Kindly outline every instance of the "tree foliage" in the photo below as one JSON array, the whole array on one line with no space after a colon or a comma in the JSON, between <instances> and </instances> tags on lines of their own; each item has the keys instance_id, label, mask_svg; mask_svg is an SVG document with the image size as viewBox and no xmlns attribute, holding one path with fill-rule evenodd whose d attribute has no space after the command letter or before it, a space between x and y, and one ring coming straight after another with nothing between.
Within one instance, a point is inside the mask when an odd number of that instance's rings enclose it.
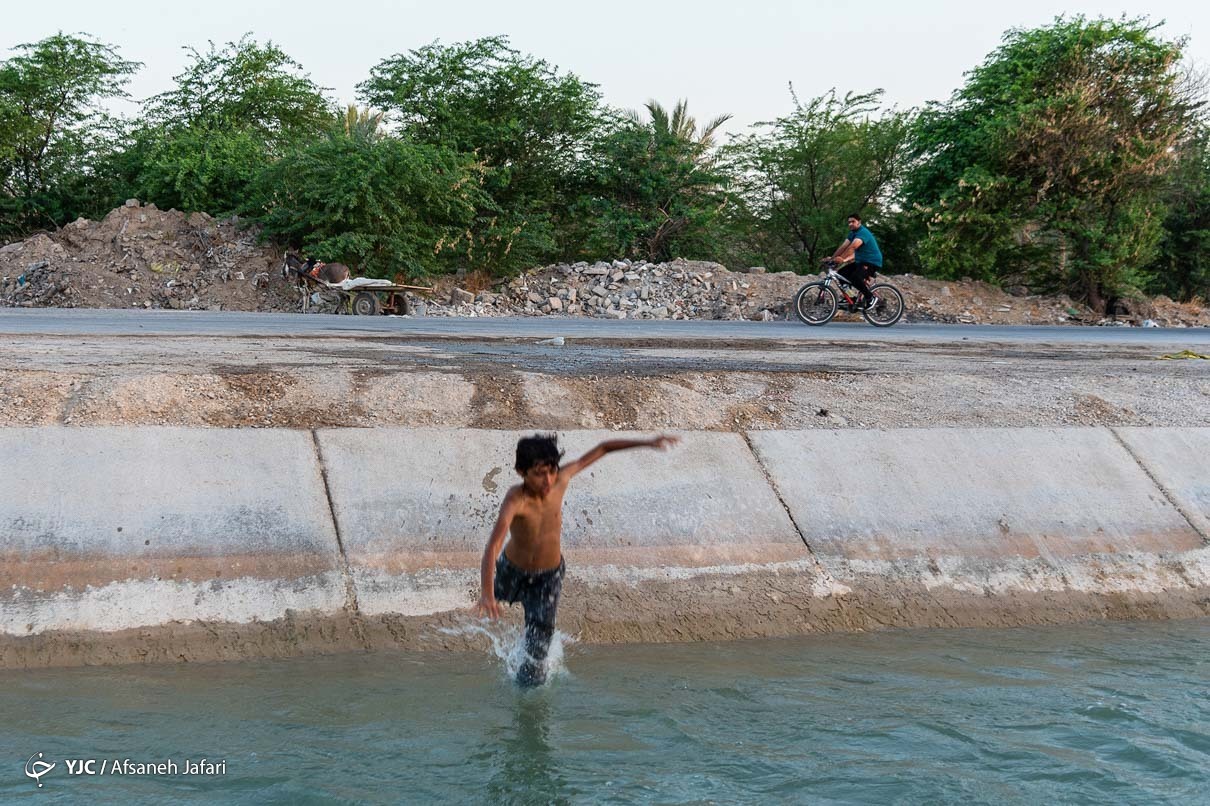
<instances>
[{"instance_id":1,"label":"tree foliage","mask_svg":"<svg viewBox=\"0 0 1210 806\"><path fill-rule=\"evenodd\" d=\"M285 154L291 147L323 136L336 118L335 111L323 92L283 50L271 43L262 45L246 37L217 48L212 42L206 52L190 49L191 62L184 72L174 78L176 87L149 100L143 124L133 133L134 145L130 156L132 193L166 207L226 213L246 206L244 195L259 172Z\"/></svg>"},{"instance_id":2,"label":"tree foliage","mask_svg":"<svg viewBox=\"0 0 1210 806\"><path fill-rule=\"evenodd\" d=\"M688 104L686 99L680 99L670 112L653 98L645 106L650 119L646 122L638 112L629 113L630 119L636 123L649 125L656 135L663 138L697 146L699 150L698 162L710 159L711 150L715 147L718 130L732 117L731 113L718 116L699 128L696 119L688 114Z\"/></svg>"},{"instance_id":3,"label":"tree foliage","mask_svg":"<svg viewBox=\"0 0 1210 806\"><path fill-rule=\"evenodd\" d=\"M735 190L739 203L736 221L741 250L749 259L771 267L801 271L815 271L819 260L832 252L844 233L846 217L855 212L874 219L886 208L905 159L910 117L898 112L879 113L880 91L839 96L833 91L802 104L796 97L792 114L760 125L765 130L736 139L725 151L735 178Z\"/></svg>"},{"instance_id":4,"label":"tree foliage","mask_svg":"<svg viewBox=\"0 0 1210 806\"><path fill-rule=\"evenodd\" d=\"M55 227L86 211L94 165L113 147L111 120L101 111L104 100L125 96L124 85L140 64L122 59L115 48L84 37L59 33L35 43L16 46L17 55L0 63L0 235L16 235L40 227Z\"/></svg>"},{"instance_id":5,"label":"tree foliage","mask_svg":"<svg viewBox=\"0 0 1210 806\"><path fill-rule=\"evenodd\" d=\"M577 218L586 224L572 231L579 241L573 252L586 256L605 255L663 261L675 257L714 257L719 245L716 240L725 204L726 174L720 170L714 146L716 132L731 116L721 115L700 128L688 113L686 101L679 101L671 114L655 101L647 103L648 118L633 112L619 118L597 142L587 166Z\"/></svg>"},{"instance_id":6,"label":"tree foliage","mask_svg":"<svg viewBox=\"0 0 1210 806\"><path fill-rule=\"evenodd\" d=\"M479 184L481 170L474 161L440 146L413 142L405 137L380 136L372 124L374 116L349 116L320 139L309 143L277 161L260 173L250 192L247 210L261 221L264 236L302 247L307 253L324 260L345 262L370 276L391 278L398 274L416 278L437 270L468 248L468 230L484 200Z\"/></svg>"},{"instance_id":7,"label":"tree foliage","mask_svg":"<svg viewBox=\"0 0 1210 806\"><path fill-rule=\"evenodd\" d=\"M1167 212L1155 262L1149 267L1147 284L1150 291L1167 294L1181 300L1198 296L1210 302L1210 124L1203 118L1178 145L1175 168L1168 177L1164 198Z\"/></svg>"},{"instance_id":8,"label":"tree foliage","mask_svg":"<svg viewBox=\"0 0 1210 806\"><path fill-rule=\"evenodd\" d=\"M189 62L169 90L146 101L138 117L123 121L104 113L139 65L87 36L58 34L17 48L0 66L0 237L61 225L79 215L98 216L131 195L167 207L240 215L262 225L266 236L380 276L415 275L468 268L499 276L558 259L697 257L807 272L835 248L849 212L863 212L881 241L888 272L907 270L1074 292L1097 308L1137 289L1185 298L1210 295L1210 141L1204 107L1206 85L1180 71L1184 41L1166 41L1146 19L1091 20L1075 16L1035 29L1010 31L946 102L907 113L882 108L880 93L822 95L720 146L726 114L698 124L685 101L628 112L604 107L597 86L511 46L504 36L427 46L381 60L357 89L368 107L340 110L283 49L250 38L189 52Z\"/></svg>"},{"instance_id":9,"label":"tree foliage","mask_svg":"<svg viewBox=\"0 0 1210 806\"><path fill-rule=\"evenodd\" d=\"M372 69L370 78L358 87L365 102L382 109L412 140L477 156L483 166L485 202L478 212L471 234L475 244L473 268L505 272L552 257L557 250L556 225L572 204L571 189L578 166L600 124L600 97L596 86L513 49L505 37L492 37L451 45L434 44L384 60Z\"/></svg>"},{"instance_id":10,"label":"tree foliage","mask_svg":"<svg viewBox=\"0 0 1210 806\"><path fill-rule=\"evenodd\" d=\"M919 165L907 184L907 197L928 221L929 234L921 252L936 271L947 275L971 274L998 281L1028 275L1035 284L1070 288L1096 307L1139 284L1138 270L1152 259L1161 234L1163 179L1173 166L1174 150L1195 106L1183 93L1178 68L1183 43L1158 39L1153 25L1143 20L1087 20L1079 16L1036 29L1010 31L999 46L945 105L933 105L922 117L916 140Z\"/></svg>"}]
</instances>

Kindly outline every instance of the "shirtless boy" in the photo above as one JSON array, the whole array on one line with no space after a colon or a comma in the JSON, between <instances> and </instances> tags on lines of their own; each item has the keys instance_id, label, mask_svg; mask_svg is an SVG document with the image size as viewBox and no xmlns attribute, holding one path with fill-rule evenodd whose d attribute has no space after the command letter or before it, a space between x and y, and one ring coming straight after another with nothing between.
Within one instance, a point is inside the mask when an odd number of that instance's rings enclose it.
<instances>
[{"instance_id":1,"label":"shirtless boy","mask_svg":"<svg viewBox=\"0 0 1210 806\"><path fill-rule=\"evenodd\" d=\"M662 435L651 440L610 440L601 443L576 460L560 466L561 455L555 435L536 435L518 440L515 467L523 482L512 487L506 495L485 550L481 571L482 593L475 611L494 619L501 614L500 602L521 603L525 613L525 637L527 657L517 676L518 684L526 687L540 685L546 680L545 662L552 637L565 567L561 551L562 504L570 479L609 453L643 446L664 450L679 442L679 437ZM505 534L511 534L511 540L504 546Z\"/></svg>"}]
</instances>

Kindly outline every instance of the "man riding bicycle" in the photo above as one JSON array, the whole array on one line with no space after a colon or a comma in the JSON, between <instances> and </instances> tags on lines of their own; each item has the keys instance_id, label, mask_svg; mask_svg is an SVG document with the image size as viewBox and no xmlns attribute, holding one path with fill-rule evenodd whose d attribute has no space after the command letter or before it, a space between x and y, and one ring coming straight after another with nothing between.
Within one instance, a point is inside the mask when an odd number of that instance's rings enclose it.
<instances>
[{"instance_id":1,"label":"man riding bicycle","mask_svg":"<svg viewBox=\"0 0 1210 806\"><path fill-rule=\"evenodd\" d=\"M878 306L878 300L869 291L868 282L882 267L882 254L873 235L863 224L860 215L855 213L847 218L849 233L834 253L830 259L842 263L852 259L852 263L837 272L860 291L862 299L862 307Z\"/></svg>"}]
</instances>

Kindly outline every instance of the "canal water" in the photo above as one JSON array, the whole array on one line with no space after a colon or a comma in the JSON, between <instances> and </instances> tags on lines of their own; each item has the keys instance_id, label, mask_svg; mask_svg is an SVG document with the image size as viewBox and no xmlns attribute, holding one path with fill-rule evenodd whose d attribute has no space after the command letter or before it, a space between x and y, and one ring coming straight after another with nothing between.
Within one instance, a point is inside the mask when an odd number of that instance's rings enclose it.
<instances>
[{"instance_id":1,"label":"canal water","mask_svg":"<svg viewBox=\"0 0 1210 806\"><path fill-rule=\"evenodd\" d=\"M521 693L506 679L507 663L495 654L379 654L243 663L0 672L0 802L157 804L168 802L292 803L431 802L578 803L1210 803L1210 620L1002 630L917 631L694 645L565 646L559 670L544 689Z\"/></svg>"}]
</instances>

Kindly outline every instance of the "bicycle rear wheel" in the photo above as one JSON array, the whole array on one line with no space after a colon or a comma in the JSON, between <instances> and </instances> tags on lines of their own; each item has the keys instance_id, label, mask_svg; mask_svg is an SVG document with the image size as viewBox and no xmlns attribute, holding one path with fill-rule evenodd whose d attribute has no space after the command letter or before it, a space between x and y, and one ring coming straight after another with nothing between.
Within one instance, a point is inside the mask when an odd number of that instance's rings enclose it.
<instances>
[{"instance_id":1,"label":"bicycle rear wheel","mask_svg":"<svg viewBox=\"0 0 1210 806\"><path fill-rule=\"evenodd\" d=\"M893 325L903 316L905 305L901 292L892 285L883 283L872 286L869 291L877 297L877 303L871 307L863 310L863 315L870 324L880 327L887 327Z\"/></svg>"},{"instance_id":2,"label":"bicycle rear wheel","mask_svg":"<svg viewBox=\"0 0 1210 806\"><path fill-rule=\"evenodd\" d=\"M829 286L821 282L815 282L804 285L797 293L793 302L794 312L801 321L809 325L824 325L833 318L836 312L838 303L835 291Z\"/></svg>"}]
</instances>

